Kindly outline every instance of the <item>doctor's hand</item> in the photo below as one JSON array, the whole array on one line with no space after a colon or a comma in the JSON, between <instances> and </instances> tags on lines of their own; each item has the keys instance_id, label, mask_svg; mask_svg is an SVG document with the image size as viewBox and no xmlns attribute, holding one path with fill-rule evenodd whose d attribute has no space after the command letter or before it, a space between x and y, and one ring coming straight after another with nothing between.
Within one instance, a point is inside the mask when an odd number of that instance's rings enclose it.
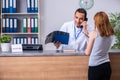
<instances>
[{"instance_id":1,"label":"doctor's hand","mask_svg":"<svg viewBox=\"0 0 120 80\"><path fill-rule=\"evenodd\" d=\"M55 40L54 45L57 47L55 48L59 48L61 44L58 40L57 43Z\"/></svg>"},{"instance_id":2,"label":"doctor's hand","mask_svg":"<svg viewBox=\"0 0 120 80\"><path fill-rule=\"evenodd\" d=\"M84 33L87 35L89 34L87 28L87 22L85 21L80 24L83 26Z\"/></svg>"}]
</instances>

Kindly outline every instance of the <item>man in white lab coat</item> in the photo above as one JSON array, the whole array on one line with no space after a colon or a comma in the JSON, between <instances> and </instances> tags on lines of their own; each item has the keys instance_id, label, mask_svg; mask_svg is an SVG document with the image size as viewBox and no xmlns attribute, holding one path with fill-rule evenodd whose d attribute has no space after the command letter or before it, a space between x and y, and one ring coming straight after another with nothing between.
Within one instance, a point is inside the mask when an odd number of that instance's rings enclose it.
<instances>
[{"instance_id":1,"label":"man in white lab coat","mask_svg":"<svg viewBox=\"0 0 120 80\"><path fill-rule=\"evenodd\" d=\"M75 11L74 16L74 20L69 22L64 23L60 30L61 31L68 32L70 37L69 36L69 40L68 45L61 45L61 43L59 42L55 42L54 45L58 48L62 47L62 49L64 49L69 48L74 49L78 51L84 51L86 47L88 38L89 37L85 35L88 35L87 25L88 27L86 20L87 22L87 14L86 10L82 8L79 8Z\"/></svg>"}]
</instances>

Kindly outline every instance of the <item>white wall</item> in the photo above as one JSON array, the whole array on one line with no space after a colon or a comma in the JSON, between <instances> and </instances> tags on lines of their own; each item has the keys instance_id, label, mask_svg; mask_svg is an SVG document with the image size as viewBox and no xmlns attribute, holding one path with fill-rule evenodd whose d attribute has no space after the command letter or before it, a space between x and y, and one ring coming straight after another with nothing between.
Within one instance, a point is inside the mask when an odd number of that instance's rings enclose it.
<instances>
[{"instance_id":1,"label":"white wall","mask_svg":"<svg viewBox=\"0 0 120 80\"><path fill-rule=\"evenodd\" d=\"M55 30L59 30L63 23L67 21L73 20L74 15L74 11L78 8L80 7L79 4L79 0L40 0L40 13L41 19L40 24L41 22L40 26L41 24L41 43L42 43L45 50L51 50L55 49L54 45L51 43L50 43L46 45L44 43L46 35L51 32ZM87 14L88 20L88 24L94 24L93 19L94 14L99 11L104 11L109 14L109 13L114 12L120 12L120 0L94 0L94 6L89 10L87 10L88 16Z\"/></svg>"}]
</instances>

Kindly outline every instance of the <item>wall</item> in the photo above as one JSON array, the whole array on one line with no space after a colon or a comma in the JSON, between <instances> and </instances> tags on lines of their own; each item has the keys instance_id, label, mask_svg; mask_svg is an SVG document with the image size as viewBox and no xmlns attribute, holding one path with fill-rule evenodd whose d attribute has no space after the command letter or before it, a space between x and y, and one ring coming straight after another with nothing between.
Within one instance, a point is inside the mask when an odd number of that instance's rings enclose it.
<instances>
[{"instance_id":1,"label":"wall","mask_svg":"<svg viewBox=\"0 0 120 80\"><path fill-rule=\"evenodd\" d=\"M44 43L46 35L51 32L55 30L59 30L63 23L67 21L73 20L74 15L74 11L78 8L80 7L79 4L79 0L40 0L40 7L41 23L40 21L41 25L41 43L42 43L45 50L49 50L53 49L51 50L55 49L54 45L52 43L45 45ZM94 6L89 10L87 10L88 14L88 24L92 24L92 26L94 22L93 21L93 17L96 12L100 11L104 11L108 13L109 14L111 12L120 12L120 8L119 3L120 5L120 0L94 0Z\"/></svg>"}]
</instances>

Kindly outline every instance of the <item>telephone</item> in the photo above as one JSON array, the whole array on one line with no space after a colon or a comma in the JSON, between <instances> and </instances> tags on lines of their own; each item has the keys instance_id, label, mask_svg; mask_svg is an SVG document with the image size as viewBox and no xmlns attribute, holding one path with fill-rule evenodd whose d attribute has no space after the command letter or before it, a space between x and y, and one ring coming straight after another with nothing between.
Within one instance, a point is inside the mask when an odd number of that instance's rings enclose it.
<instances>
[{"instance_id":1,"label":"telephone","mask_svg":"<svg viewBox=\"0 0 120 80\"><path fill-rule=\"evenodd\" d=\"M84 21L88 21L88 18L85 18ZM83 28L83 25L81 25L80 28Z\"/></svg>"}]
</instances>

